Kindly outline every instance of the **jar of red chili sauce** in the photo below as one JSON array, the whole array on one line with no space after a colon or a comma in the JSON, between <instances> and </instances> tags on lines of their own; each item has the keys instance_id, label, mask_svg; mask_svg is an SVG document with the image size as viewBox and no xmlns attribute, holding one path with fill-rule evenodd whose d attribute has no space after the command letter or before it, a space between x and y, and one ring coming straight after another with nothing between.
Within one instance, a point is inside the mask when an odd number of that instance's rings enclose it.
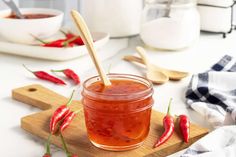
<instances>
[{"instance_id":1,"label":"jar of red chili sauce","mask_svg":"<svg viewBox=\"0 0 236 157\"><path fill-rule=\"evenodd\" d=\"M82 97L83 95L82 102L84 107L85 119L87 130L88 136L91 142L97 147L108 150L112 150L119 151L132 149L140 146L148 135L149 130L151 113L151 109L153 104L153 90L152 83L146 79L138 76L125 74L109 74L108 76L112 84L111 86L104 86L99 77L97 76L90 78L84 82L83 86Z\"/></svg>"}]
</instances>

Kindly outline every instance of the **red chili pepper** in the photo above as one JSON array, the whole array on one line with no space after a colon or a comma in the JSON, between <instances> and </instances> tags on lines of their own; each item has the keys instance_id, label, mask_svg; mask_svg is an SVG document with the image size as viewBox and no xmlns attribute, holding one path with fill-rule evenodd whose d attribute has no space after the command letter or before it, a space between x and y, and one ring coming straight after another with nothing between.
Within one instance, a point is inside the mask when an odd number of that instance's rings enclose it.
<instances>
[{"instance_id":1,"label":"red chili pepper","mask_svg":"<svg viewBox=\"0 0 236 157\"><path fill-rule=\"evenodd\" d=\"M70 39L76 37L76 38L71 42L76 44L79 45L84 45L84 43L81 37L73 34L69 32L67 33L63 31L60 31L67 37L65 38Z\"/></svg>"},{"instance_id":2,"label":"red chili pepper","mask_svg":"<svg viewBox=\"0 0 236 157\"><path fill-rule=\"evenodd\" d=\"M187 116L185 115L180 115L179 118L179 125L183 138L184 142L188 143L190 134L190 122Z\"/></svg>"},{"instance_id":3,"label":"red chili pepper","mask_svg":"<svg viewBox=\"0 0 236 157\"><path fill-rule=\"evenodd\" d=\"M52 134L56 134L55 133L57 130L57 128L56 128L59 121L63 119L69 112L71 110L65 105L63 105L58 108L56 110L51 118L50 123L50 131Z\"/></svg>"},{"instance_id":4,"label":"red chili pepper","mask_svg":"<svg viewBox=\"0 0 236 157\"><path fill-rule=\"evenodd\" d=\"M50 130L51 134L55 134L58 128L57 129L57 125L70 111L70 110L68 106L71 104L74 92L75 92L74 90L73 93L72 93L70 98L66 105L62 105L55 110L51 118L50 123Z\"/></svg>"},{"instance_id":5,"label":"red chili pepper","mask_svg":"<svg viewBox=\"0 0 236 157\"><path fill-rule=\"evenodd\" d=\"M62 123L60 126L60 132L62 133L70 124L77 114L78 113L82 110L78 110L78 111L73 112L75 111L71 111L67 114Z\"/></svg>"},{"instance_id":6,"label":"red chili pepper","mask_svg":"<svg viewBox=\"0 0 236 157\"><path fill-rule=\"evenodd\" d=\"M41 45L44 47L59 47L57 48L66 47L73 47L74 45L74 43L72 41L76 40L76 37L68 39L67 38L65 39L59 39L54 41L48 42L42 41L44 40L37 38L39 37L33 36L34 38L44 44Z\"/></svg>"},{"instance_id":7,"label":"red chili pepper","mask_svg":"<svg viewBox=\"0 0 236 157\"><path fill-rule=\"evenodd\" d=\"M66 35L67 39L71 39L71 38L75 37L77 38L73 41L72 42L78 45L84 45L84 43L81 37L79 36L75 36L74 34L68 33Z\"/></svg>"},{"instance_id":8,"label":"red chili pepper","mask_svg":"<svg viewBox=\"0 0 236 157\"><path fill-rule=\"evenodd\" d=\"M51 133L48 137L47 142L45 145L46 153L42 156L45 157L51 157L50 143Z\"/></svg>"},{"instance_id":9,"label":"red chili pepper","mask_svg":"<svg viewBox=\"0 0 236 157\"><path fill-rule=\"evenodd\" d=\"M60 40L56 40L48 43L46 43L41 46L48 47L60 47L58 48L65 47L72 47L75 45L73 43L69 42L65 39L58 39Z\"/></svg>"},{"instance_id":10,"label":"red chili pepper","mask_svg":"<svg viewBox=\"0 0 236 157\"><path fill-rule=\"evenodd\" d=\"M68 78L72 79L75 83L75 84L79 84L80 82L80 78L79 77L73 70L69 69L66 69L62 70L50 70L53 72L63 72Z\"/></svg>"},{"instance_id":11,"label":"red chili pepper","mask_svg":"<svg viewBox=\"0 0 236 157\"><path fill-rule=\"evenodd\" d=\"M76 115L75 112L71 111L66 115L66 116L61 125L60 126L60 132L63 132L65 128L66 129L72 121Z\"/></svg>"},{"instance_id":12,"label":"red chili pepper","mask_svg":"<svg viewBox=\"0 0 236 157\"><path fill-rule=\"evenodd\" d=\"M154 145L153 148L155 148L161 145L169 139L172 135L174 131L174 119L170 114L170 108L172 99L170 99L168 107L167 113L163 120L163 125L165 130L164 132L158 140Z\"/></svg>"},{"instance_id":13,"label":"red chili pepper","mask_svg":"<svg viewBox=\"0 0 236 157\"><path fill-rule=\"evenodd\" d=\"M32 71L29 69L23 64L24 67L30 72L34 74L37 78L48 81L52 82L57 84L66 85L66 83L60 79L53 76L43 71Z\"/></svg>"}]
</instances>

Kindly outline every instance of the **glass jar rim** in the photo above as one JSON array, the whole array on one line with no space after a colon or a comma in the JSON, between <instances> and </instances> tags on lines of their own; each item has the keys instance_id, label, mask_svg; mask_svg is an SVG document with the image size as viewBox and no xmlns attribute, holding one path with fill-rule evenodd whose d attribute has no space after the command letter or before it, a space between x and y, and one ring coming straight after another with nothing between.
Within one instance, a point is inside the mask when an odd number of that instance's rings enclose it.
<instances>
[{"instance_id":1,"label":"glass jar rim","mask_svg":"<svg viewBox=\"0 0 236 157\"><path fill-rule=\"evenodd\" d=\"M174 2L173 5L172 3L170 7L173 8L184 8L195 7L197 3L196 0L190 0L190 1L183 3L185 2L180 3L182 2L176 3L178 2ZM167 7L167 4L168 0L164 1L156 0L145 0L146 5L154 5L152 6L163 8L163 9Z\"/></svg>"},{"instance_id":2,"label":"glass jar rim","mask_svg":"<svg viewBox=\"0 0 236 157\"><path fill-rule=\"evenodd\" d=\"M93 97L99 96L102 97L116 97L121 98L125 96L125 97L129 99L129 95L131 95L132 98L144 95L148 95L153 93L153 86L152 82L145 78L137 75L128 74L110 73L111 74L107 74L107 75L109 79L113 79L134 80L134 81L142 83L142 84L147 86L148 88L142 91L132 93L132 94L125 93L125 94L122 93L116 94L109 93L111 94L105 93L105 94L100 92L96 92L92 91L87 88L90 84L101 80L99 76L95 76L88 78L85 82L84 80L83 87L83 92L85 92L85 94L90 96Z\"/></svg>"}]
</instances>

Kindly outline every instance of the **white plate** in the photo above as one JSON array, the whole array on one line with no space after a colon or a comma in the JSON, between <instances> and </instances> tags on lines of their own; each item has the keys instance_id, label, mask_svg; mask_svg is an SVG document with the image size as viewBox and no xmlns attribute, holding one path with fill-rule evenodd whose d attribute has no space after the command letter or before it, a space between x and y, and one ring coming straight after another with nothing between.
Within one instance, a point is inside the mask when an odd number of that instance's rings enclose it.
<instances>
[{"instance_id":1,"label":"white plate","mask_svg":"<svg viewBox=\"0 0 236 157\"><path fill-rule=\"evenodd\" d=\"M65 48L41 47L43 46L35 45L27 45L15 43L7 42L0 38L0 52L5 53L30 57L44 59L58 61L63 61L72 59L77 58L86 54L87 54L87 50L85 46L77 46ZM94 45L96 49L100 48L101 47L107 43L109 39L109 35L107 33L95 32L93 33L92 34L94 41L95 39ZM57 39L59 35L57 33Z\"/></svg>"}]
</instances>

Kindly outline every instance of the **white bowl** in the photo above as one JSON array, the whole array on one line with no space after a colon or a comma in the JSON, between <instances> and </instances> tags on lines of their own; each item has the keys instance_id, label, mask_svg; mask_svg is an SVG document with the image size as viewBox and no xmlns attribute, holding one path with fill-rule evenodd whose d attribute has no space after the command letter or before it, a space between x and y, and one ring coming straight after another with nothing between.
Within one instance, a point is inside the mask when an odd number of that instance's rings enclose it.
<instances>
[{"instance_id":1,"label":"white bowl","mask_svg":"<svg viewBox=\"0 0 236 157\"><path fill-rule=\"evenodd\" d=\"M58 32L61 27L64 14L64 13L58 10L53 9L39 8L23 8L19 10L24 14L45 14L54 15L56 16L46 18L34 19L20 19L4 18L11 14L11 10L6 10L0 11L0 36L1 36L7 40L13 42L17 43L30 44L34 44L36 39L32 36L36 36L43 39L48 37Z\"/></svg>"}]
</instances>

